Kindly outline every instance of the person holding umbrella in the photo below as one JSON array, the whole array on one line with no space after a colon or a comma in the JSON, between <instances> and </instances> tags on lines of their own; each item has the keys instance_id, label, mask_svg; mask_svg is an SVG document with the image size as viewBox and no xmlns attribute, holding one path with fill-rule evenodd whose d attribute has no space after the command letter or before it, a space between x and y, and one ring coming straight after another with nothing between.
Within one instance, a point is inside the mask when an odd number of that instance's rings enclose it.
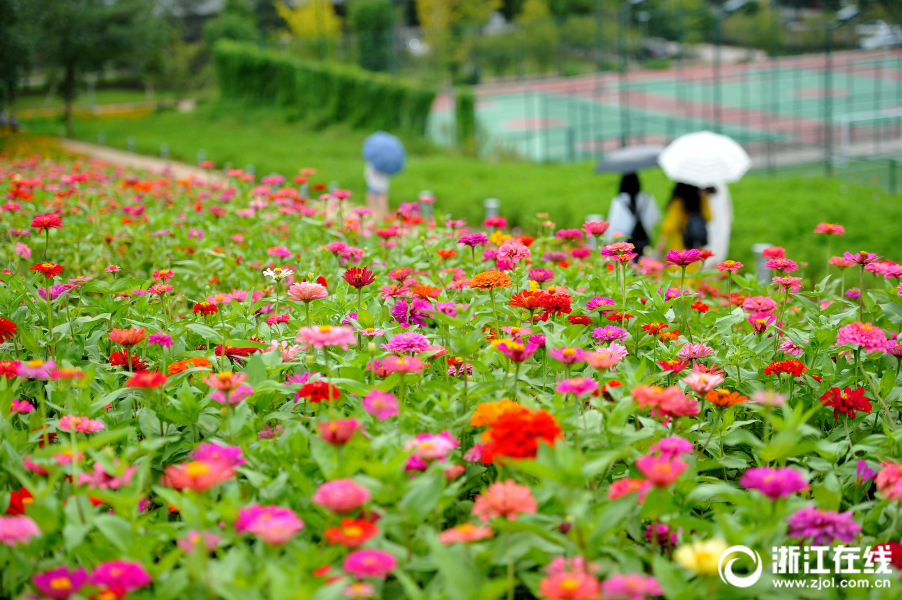
<instances>
[{"instance_id":1,"label":"person holding umbrella","mask_svg":"<svg viewBox=\"0 0 902 600\"><path fill-rule=\"evenodd\" d=\"M608 172L623 173L619 193L612 201L608 216L610 224L606 236L609 241L617 237L625 237L627 241L634 245L636 254L640 256L651 243L650 236L653 229L660 219L660 212L653 196L641 191L641 186L637 171L641 169L655 167L663 146L632 146L612 152L606 155L596 168L596 173Z\"/></svg>"},{"instance_id":2,"label":"person holding umbrella","mask_svg":"<svg viewBox=\"0 0 902 600\"><path fill-rule=\"evenodd\" d=\"M366 199L367 205L373 212L374 218L378 221L388 215L388 195L390 187L390 177L402 171L406 161L406 153L402 143L397 137L380 130L364 139L362 155L366 162L364 172L367 189Z\"/></svg>"},{"instance_id":3,"label":"person holding umbrella","mask_svg":"<svg viewBox=\"0 0 902 600\"><path fill-rule=\"evenodd\" d=\"M709 243L708 224L713 218L708 204L706 191L694 185L683 183L677 183L667 207L661 230L661 236L656 247L656 253L660 255L669 250L700 249Z\"/></svg>"}]
</instances>

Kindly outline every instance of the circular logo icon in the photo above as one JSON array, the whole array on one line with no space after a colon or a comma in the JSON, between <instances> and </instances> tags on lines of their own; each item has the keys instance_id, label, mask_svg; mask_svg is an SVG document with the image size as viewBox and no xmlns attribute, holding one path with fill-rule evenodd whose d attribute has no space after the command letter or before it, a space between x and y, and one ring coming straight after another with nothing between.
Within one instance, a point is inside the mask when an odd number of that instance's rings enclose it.
<instances>
[{"instance_id":1,"label":"circular logo icon","mask_svg":"<svg viewBox=\"0 0 902 600\"><path fill-rule=\"evenodd\" d=\"M754 585L759 579L762 573L763 567L761 558L758 553L743 545L735 545L727 549L721 556L718 565L718 572L722 581L736 587L745 588ZM740 559L735 558L725 561L729 556L736 553L744 554L750 558L758 565L754 572L744 576L735 575L732 571L732 564Z\"/></svg>"}]
</instances>

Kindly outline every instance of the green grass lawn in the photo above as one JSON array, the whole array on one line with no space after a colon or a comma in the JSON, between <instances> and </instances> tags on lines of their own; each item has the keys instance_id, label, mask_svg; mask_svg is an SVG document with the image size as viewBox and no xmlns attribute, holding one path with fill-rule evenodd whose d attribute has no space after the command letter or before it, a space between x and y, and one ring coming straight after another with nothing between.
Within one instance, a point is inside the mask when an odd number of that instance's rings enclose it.
<instances>
[{"instance_id":1,"label":"green grass lawn","mask_svg":"<svg viewBox=\"0 0 902 600\"><path fill-rule=\"evenodd\" d=\"M229 161L235 168L253 164L258 177L275 171L291 178L302 167L317 167L317 181L336 181L360 198L364 195L363 164L359 151L366 132L335 128L314 132L268 111L254 111L215 104L188 114L163 112L141 119L76 120L75 129L77 138L96 142L100 131L104 131L108 145L126 149L128 136L135 136L139 152L158 156L161 142L169 145L170 157L194 164L199 148L219 166ZM838 222L846 226L847 234L834 245L833 252L868 250L896 259L902 259L898 251L899 223L902 218L902 195L889 195L876 188L849 184L839 179L814 176L773 177L751 174L731 187L735 210L731 257L751 264L751 244L761 242L784 245L791 257L820 269L825 260L826 240L811 233L818 221ZM489 163L436 148L419 138L405 142L410 154L407 170L392 180L391 202L414 201L421 190L433 190L441 209L473 223L481 220L483 199L493 197L501 199L501 213L529 231L538 212L547 212L559 227L578 226L589 213L605 213L620 181L614 176L594 176L591 163L551 165L516 162ZM673 186L658 170L642 174L644 186L664 204ZM56 134L59 122L45 120L26 123L31 131Z\"/></svg>"}]
</instances>

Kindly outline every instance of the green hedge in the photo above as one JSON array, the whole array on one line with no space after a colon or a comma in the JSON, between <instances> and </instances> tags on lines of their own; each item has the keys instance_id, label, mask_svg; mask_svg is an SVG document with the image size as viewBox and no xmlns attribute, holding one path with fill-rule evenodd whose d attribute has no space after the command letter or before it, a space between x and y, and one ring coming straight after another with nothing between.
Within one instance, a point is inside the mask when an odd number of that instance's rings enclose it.
<instances>
[{"instance_id":1,"label":"green hedge","mask_svg":"<svg viewBox=\"0 0 902 600\"><path fill-rule=\"evenodd\" d=\"M220 88L224 98L247 101L260 105L273 105L292 108L318 127L343 122L362 129L404 130L422 135L436 94L434 89L354 67L329 63L304 61L246 44L223 40L214 47L214 60Z\"/></svg>"}]
</instances>

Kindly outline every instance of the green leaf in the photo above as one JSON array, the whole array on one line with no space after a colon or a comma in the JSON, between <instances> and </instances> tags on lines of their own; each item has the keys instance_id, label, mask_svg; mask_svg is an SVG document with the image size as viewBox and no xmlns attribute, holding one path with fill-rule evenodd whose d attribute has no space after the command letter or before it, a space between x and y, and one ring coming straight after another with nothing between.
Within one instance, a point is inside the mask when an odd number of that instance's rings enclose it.
<instances>
[{"instance_id":1,"label":"green leaf","mask_svg":"<svg viewBox=\"0 0 902 600\"><path fill-rule=\"evenodd\" d=\"M130 523L119 516L109 515L100 515L94 518L94 524L97 528L104 536L108 540L122 552L127 552L132 543L132 531Z\"/></svg>"},{"instance_id":2,"label":"green leaf","mask_svg":"<svg viewBox=\"0 0 902 600\"><path fill-rule=\"evenodd\" d=\"M223 336L208 326L198 323L190 323L185 326L199 335L206 340L212 340L221 341Z\"/></svg>"},{"instance_id":3,"label":"green leaf","mask_svg":"<svg viewBox=\"0 0 902 600\"><path fill-rule=\"evenodd\" d=\"M398 505L401 512L405 514L410 522L414 524L420 523L432 512L441 496L444 486L444 479L443 474L435 472L421 475L413 480L407 492Z\"/></svg>"}]
</instances>

